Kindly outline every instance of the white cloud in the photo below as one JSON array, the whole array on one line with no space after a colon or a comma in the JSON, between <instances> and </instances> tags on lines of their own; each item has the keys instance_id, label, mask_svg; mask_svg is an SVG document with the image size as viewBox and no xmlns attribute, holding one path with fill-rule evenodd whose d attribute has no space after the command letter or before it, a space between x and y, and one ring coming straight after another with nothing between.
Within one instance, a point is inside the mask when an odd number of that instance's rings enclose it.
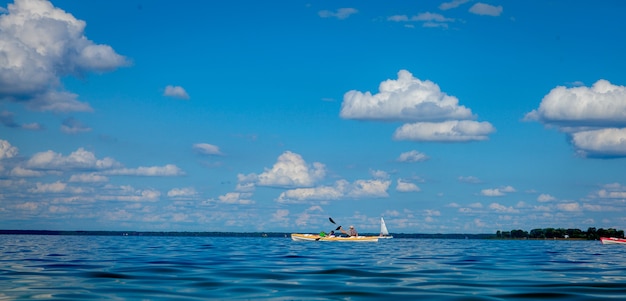
<instances>
[{"instance_id":1,"label":"white cloud","mask_svg":"<svg viewBox=\"0 0 626 301\"><path fill-rule=\"evenodd\" d=\"M507 193L513 192L517 191L511 186L506 186L504 187L492 189L485 189L481 190L481 195L486 196L495 197L499 196L503 196Z\"/></svg>"},{"instance_id":2,"label":"white cloud","mask_svg":"<svg viewBox=\"0 0 626 301\"><path fill-rule=\"evenodd\" d=\"M463 142L487 140L489 134L495 131L494 127L488 122L479 122L468 120L454 120L442 122L421 122L403 125L395 131L393 138L397 140L423 141L442 142Z\"/></svg>"},{"instance_id":3,"label":"white cloud","mask_svg":"<svg viewBox=\"0 0 626 301\"><path fill-rule=\"evenodd\" d=\"M437 13L426 12L410 17L406 15L394 15L387 18L388 21L399 22L422 22L422 27L439 27L448 28L448 24L455 21L455 19L446 17ZM414 27L411 23L406 27Z\"/></svg>"},{"instance_id":4,"label":"white cloud","mask_svg":"<svg viewBox=\"0 0 626 301\"><path fill-rule=\"evenodd\" d=\"M508 207L497 203L493 203L489 205L489 208L493 210L498 212L511 213L519 213L519 210L514 208L510 206Z\"/></svg>"},{"instance_id":5,"label":"white cloud","mask_svg":"<svg viewBox=\"0 0 626 301\"><path fill-rule=\"evenodd\" d=\"M344 99L340 113L341 118L358 120L416 122L411 124L406 124L397 129L394 134L394 139L399 140L442 142L464 142L488 139L487 135L496 130L490 123L470 120L475 118L470 109L458 104L458 99L441 91L438 85L430 81L421 81L405 70L399 70L397 80L391 79L381 82L378 94L374 94L352 90L344 94Z\"/></svg>"},{"instance_id":6,"label":"white cloud","mask_svg":"<svg viewBox=\"0 0 626 301\"><path fill-rule=\"evenodd\" d=\"M43 172L24 168L20 166L17 166L11 170L10 174L11 176L20 177L40 177L45 175L45 173Z\"/></svg>"},{"instance_id":7,"label":"white cloud","mask_svg":"<svg viewBox=\"0 0 626 301\"><path fill-rule=\"evenodd\" d=\"M551 90L542 100L538 108L525 115L525 120L531 120L538 121L550 127L555 127L561 131L571 135L571 142L582 157L626 157L626 151L626 90L625 86L612 85L609 81L601 79L594 83L592 87L578 86L570 88L559 86Z\"/></svg>"},{"instance_id":8,"label":"white cloud","mask_svg":"<svg viewBox=\"0 0 626 301\"><path fill-rule=\"evenodd\" d=\"M0 139L0 160L7 158L11 158L17 155L18 153L18 148L11 145L8 141Z\"/></svg>"},{"instance_id":9,"label":"white cloud","mask_svg":"<svg viewBox=\"0 0 626 301\"><path fill-rule=\"evenodd\" d=\"M555 200L556 198L548 194L540 194L537 199L538 202L547 202Z\"/></svg>"},{"instance_id":10,"label":"white cloud","mask_svg":"<svg viewBox=\"0 0 626 301\"><path fill-rule=\"evenodd\" d=\"M559 210L571 212L581 211L581 207L580 207L579 203L575 202L570 202L572 203L564 203L558 204L556 205Z\"/></svg>"},{"instance_id":11,"label":"white cloud","mask_svg":"<svg viewBox=\"0 0 626 301\"><path fill-rule=\"evenodd\" d=\"M335 11L323 10L318 12L318 15L323 18L336 18L342 20L347 18L352 15L357 13L358 11L357 9L351 8L339 8L339 9Z\"/></svg>"},{"instance_id":12,"label":"white cloud","mask_svg":"<svg viewBox=\"0 0 626 301\"><path fill-rule=\"evenodd\" d=\"M62 192L66 189L67 185L66 183L63 183L59 181L52 183L39 183L41 182L36 183L36 188L29 189L29 192L36 193L57 193Z\"/></svg>"},{"instance_id":13,"label":"white cloud","mask_svg":"<svg viewBox=\"0 0 626 301\"><path fill-rule=\"evenodd\" d=\"M288 190L281 193L277 199L277 202L282 203L299 203L311 200L336 200L341 198L345 195L342 186L336 185L338 186L323 186L311 188L300 188Z\"/></svg>"},{"instance_id":14,"label":"white cloud","mask_svg":"<svg viewBox=\"0 0 626 301\"><path fill-rule=\"evenodd\" d=\"M420 162L425 161L429 159L430 158L423 153L413 150L411 151L402 153L397 160L399 162L412 162L410 163L416 162Z\"/></svg>"},{"instance_id":15,"label":"white cloud","mask_svg":"<svg viewBox=\"0 0 626 301\"><path fill-rule=\"evenodd\" d=\"M471 111L463 106L458 106L458 99L441 91L438 85L428 80L422 81L416 78L409 72L405 70L399 70L397 80L390 79L382 82L379 87L379 93L373 95L369 92L362 92L354 90L345 93L340 114L341 118L364 120L395 121L432 121L456 119L470 119L474 118Z\"/></svg>"},{"instance_id":16,"label":"white cloud","mask_svg":"<svg viewBox=\"0 0 626 301\"><path fill-rule=\"evenodd\" d=\"M108 170L103 172L104 174L109 175L117 175L140 176L177 176L185 174L180 168L172 164L168 164L164 166L141 167L135 168L124 168Z\"/></svg>"},{"instance_id":17,"label":"white cloud","mask_svg":"<svg viewBox=\"0 0 626 301\"><path fill-rule=\"evenodd\" d=\"M193 145L193 149L197 152L201 154L208 155L222 155L221 151L220 151L219 147L211 144L203 143L198 143Z\"/></svg>"},{"instance_id":18,"label":"white cloud","mask_svg":"<svg viewBox=\"0 0 626 301\"><path fill-rule=\"evenodd\" d=\"M76 182L89 183L106 182L108 181L108 177L94 173L90 173L88 174L82 173L84 174L75 174L70 177L69 182Z\"/></svg>"},{"instance_id":19,"label":"white cloud","mask_svg":"<svg viewBox=\"0 0 626 301\"><path fill-rule=\"evenodd\" d=\"M610 127L617 124L622 125L626 124L626 87L613 85L609 81L600 79L590 88L584 86L569 88L563 86L559 86L551 90L542 100L538 109L532 111L526 115L526 120L536 120L548 125L553 125L561 127L576 126L597 126Z\"/></svg>"},{"instance_id":20,"label":"white cloud","mask_svg":"<svg viewBox=\"0 0 626 301\"><path fill-rule=\"evenodd\" d=\"M26 163L26 168L37 169L68 170L104 170L120 166L120 164L111 158L97 159L93 153L82 148L79 148L66 157L61 154L52 151L40 152L32 156Z\"/></svg>"},{"instance_id":21,"label":"white cloud","mask_svg":"<svg viewBox=\"0 0 626 301\"><path fill-rule=\"evenodd\" d=\"M585 131L574 133L572 135L572 144L578 149L578 153L584 157L590 156L593 157L597 156L606 157L626 157L626 128L605 128L605 129Z\"/></svg>"},{"instance_id":22,"label":"white cloud","mask_svg":"<svg viewBox=\"0 0 626 301\"><path fill-rule=\"evenodd\" d=\"M453 1L440 4L439 9L444 10L452 9L457 7L470 1L471 0L453 0Z\"/></svg>"},{"instance_id":23,"label":"white cloud","mask_svg":"<svg viewBox=\"0 0 626 301\"><path fill-rule=\"evenodd\" d=\"M27 210L31 211L36 210L39 206L37 203L33 202L26 202L16 205L17 210L18 209Z\"/></svg>"},{"instance_id":24,"label":"white cloud","mask_svg":"<svg viewBox=\"0 0 626 301\"><path fill-rule=\"evenodd\" d=\"M603 189L601 189L595 193L595 197L610 199L626 199L626 186L623 186L618 183L614 183L610 184L604 185Z\"/></svg>"},{"instance_id":25,"label":"white cloud","mask_svg":"<svg viewBox=\"0 0 626 301\"><path fill-rule=\"evenodd\" d=\"M253 204L256 202L250 199L249 198L253 195L250 193L235 192L231 192L218 197L218 199L220 203L231 204L243 204L241 205Z\"/></svg>"},{"instance_id":26,"label":"white cloud","mask_svg":"<svg viewBox=\"0 0 626 301\"><path fill-rule=\"evenodd\" d=\"M347 198L355 198L357 199L375 197L374 198L388 197L387 191L391 183L389 180L373 179L375 180L357 180L351 183L345 180L340 180L335 182L334 186L322 186L310 188L301 188L293 189L282 192L276 200L278 203L302 203L308 201L314 201L337 200Z\"/></svg>"},{"instance_id":27,"label":"white cloud","mask_svg":"<svg viewBox=\"0 0 626 301\"><path fill-rule=\"evenodd\" d=\"M387 172L380 170L370 170L370 173L373 178L378 179L387 179L389 178L389 174Z\"/></svg>"},{"instance_id":28,"label":"white cloud","mask_svg":"<svg viewBox=\"0 0 626 301\"><path fill-rule=\"evenodd\" d=\"M387 191L392 181L374 180L358 180L353 183L351 190L348 192L347 196L355 198L374 197L382 198L383 197L388 197Z\"/></svg>"},{"instance_id":29,"label":"white cloud","mask_svg":"<svg viewBox=\"0 0 626 301\"><path fill-rule=\"evenodd\" d=\"M285 222L289 220L288 215L289 217L289 210L285 209L279 209L274 213L272 215L272 221L283 222Z\"/></svg>"},{"instance_id":30,"label":"white cloud","mask_svg":"<svg viewBox=\"0 0 626 301\"><path fill-rule=\"evenodd\" d=\"M109 194L103 194L95 196L98 200L113 201L136 202L154 202L158 201L161 195L159 191L152 189L135 189L131 186L127 185L116 187L108 184L105 191Z\"/></svg>"},{"instance_id":31,"label":"white cloud","mask_svg":"<svg viewBox=\"0 0 626 301\"><path fill-rule=\"evenodd\" d=\"M174 188L169 191L168 191L167 195L168 197L177 198L183 198L192 197L196 195L197 193L195 189L191 187L187 187L185 188Z\"/></svg>"},{"instance_id":32,"label":"white cloud","mask_svg":"<svg viewBox=\"0 0 626 301\"><path fill-rule=\"evenodd\" d=\"M495 6L482 3L475 3L469 10L471 13L479 15L496 16L502 15L501 14L504 8L501 6Z\"/></svg>"},{"instance_id":33,"label":"white cloud","mask_svg":"<svg viewBox=\"0 0 626 301\"><path fill-rule=\"evenodd\" d=\"M165 89L163 95L166 96L181 99L188 99L190 98L188 94L184 88L180 86L167 85Z\"/></svg>"},{"instance_id":34,"label":"white cloud","mask_svg":"<svg viewBox=\"0 0 626 301\"><path fill-rule=\"evenodd\" d=\"M49 1L39 0L17 0L8 6L8 14L0 14L0 44L4 46L0 52L0 87L0 99L12 101L25 101L29 108L42 111L89 111L93 109L87 104L77 100L77 95L62 90L60 77L71 75L82 76L90 72L103 72L113 70L128 63L124 57L119 55L108 45L98 45L84 36L85 22L77 19L60 9L54 7Z\"/></svg>"},{"instance_id":35,"label":"white cloud","mask_svg":"<svg viewBox=\"0 0 626 301\"><path fill-rule=\"evenodd\" d=\"M416 184L402 180L403 179L398 179L397 182L396 190L400 192L418 192L421 190L420 189Z\"/></svg>"},{"instance_id":36,"label":"white cloud","mask_svg":"<svg viewBox=\"0 0 626 301\"><path fill-rule=\"evenodd\" d=\"M277 161L271 169L267 169L262 173L257 176L257 185L262 186L291 187L306 187L314 185L315 182L321 179L325 176L325 167L322 163L315 162L311 165L307 164L300 155L289 151L287 151L278 157Z\"/></svg>"}]
</instances>

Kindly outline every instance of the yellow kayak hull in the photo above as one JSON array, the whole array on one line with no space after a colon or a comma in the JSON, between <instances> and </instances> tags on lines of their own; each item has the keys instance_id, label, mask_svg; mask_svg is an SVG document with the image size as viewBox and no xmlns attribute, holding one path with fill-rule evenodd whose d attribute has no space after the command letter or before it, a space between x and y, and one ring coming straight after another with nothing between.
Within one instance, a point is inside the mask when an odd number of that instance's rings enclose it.
<instances>
[{"instance_id":1,"label":"yellow kayak hull","mask_svg":"<svg viewBox=\"0 0 626 301\"><path fill-rule=\"evenodd\" d=\"M377 242L379 238L378 236L363 236L345 237L341 237L337 236L333 237L328 236L322 237L316 234L301 234L295 233L291 235L292 240L297 241L314 241L337 242Z\"/></svg>"}]
</instances>

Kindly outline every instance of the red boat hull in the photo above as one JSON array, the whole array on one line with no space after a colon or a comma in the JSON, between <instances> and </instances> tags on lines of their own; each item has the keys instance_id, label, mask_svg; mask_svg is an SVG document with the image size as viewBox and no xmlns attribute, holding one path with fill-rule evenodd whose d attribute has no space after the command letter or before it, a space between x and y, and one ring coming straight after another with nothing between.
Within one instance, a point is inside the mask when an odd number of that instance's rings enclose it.
<instances>
[{"instance_id":1,"label":"red boat hull","mask_svg":"<svg viewBox=\"0 0 626 301\"><path fill-rule=\"evenodd\" d=\"M626 244L626 239L624 238L606 237L600 237L600 240L602 244Z\"/></svg>"}]
</instances>

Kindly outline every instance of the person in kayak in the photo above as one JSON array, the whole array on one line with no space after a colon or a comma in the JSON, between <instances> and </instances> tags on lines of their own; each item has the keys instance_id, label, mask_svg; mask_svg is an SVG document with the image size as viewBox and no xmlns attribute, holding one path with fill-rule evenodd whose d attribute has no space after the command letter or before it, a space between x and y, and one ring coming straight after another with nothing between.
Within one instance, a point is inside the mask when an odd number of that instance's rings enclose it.
<instances>
[{"instance_id":1,"label":"person in kayak","mask_svg":"<svg viewBox=\"0 0 626 301\"><path fill-rule=\"evenodd\" d=\"M341 232L350 236L358 236L358 232L356 230L352 224L346 232L343 228L340 228Z\"/></svg>"}]
</instances>

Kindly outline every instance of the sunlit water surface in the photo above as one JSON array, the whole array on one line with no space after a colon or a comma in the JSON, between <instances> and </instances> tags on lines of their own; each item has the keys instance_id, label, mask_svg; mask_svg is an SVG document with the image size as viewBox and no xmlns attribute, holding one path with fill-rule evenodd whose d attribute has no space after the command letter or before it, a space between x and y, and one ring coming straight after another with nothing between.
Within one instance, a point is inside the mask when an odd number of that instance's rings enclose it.
<instances>
[{"instance_id":1,"label":"sunlit water surface","mask_svg":"<svg viewBox=\"0 0 626 301\"><path fill-rule=\"evenodd\" d=\"M527 299L582 300L616 298L626 298L626 245L602 245L597 241L524 241L429 239L393 239L370 243L294 242L287 238L159 237L149 237L0 235L0 300L48 299L63 300L202 300L229 299L316 300L416 299L425 300L523 300Z\"/></svg>"}]
</instances>

